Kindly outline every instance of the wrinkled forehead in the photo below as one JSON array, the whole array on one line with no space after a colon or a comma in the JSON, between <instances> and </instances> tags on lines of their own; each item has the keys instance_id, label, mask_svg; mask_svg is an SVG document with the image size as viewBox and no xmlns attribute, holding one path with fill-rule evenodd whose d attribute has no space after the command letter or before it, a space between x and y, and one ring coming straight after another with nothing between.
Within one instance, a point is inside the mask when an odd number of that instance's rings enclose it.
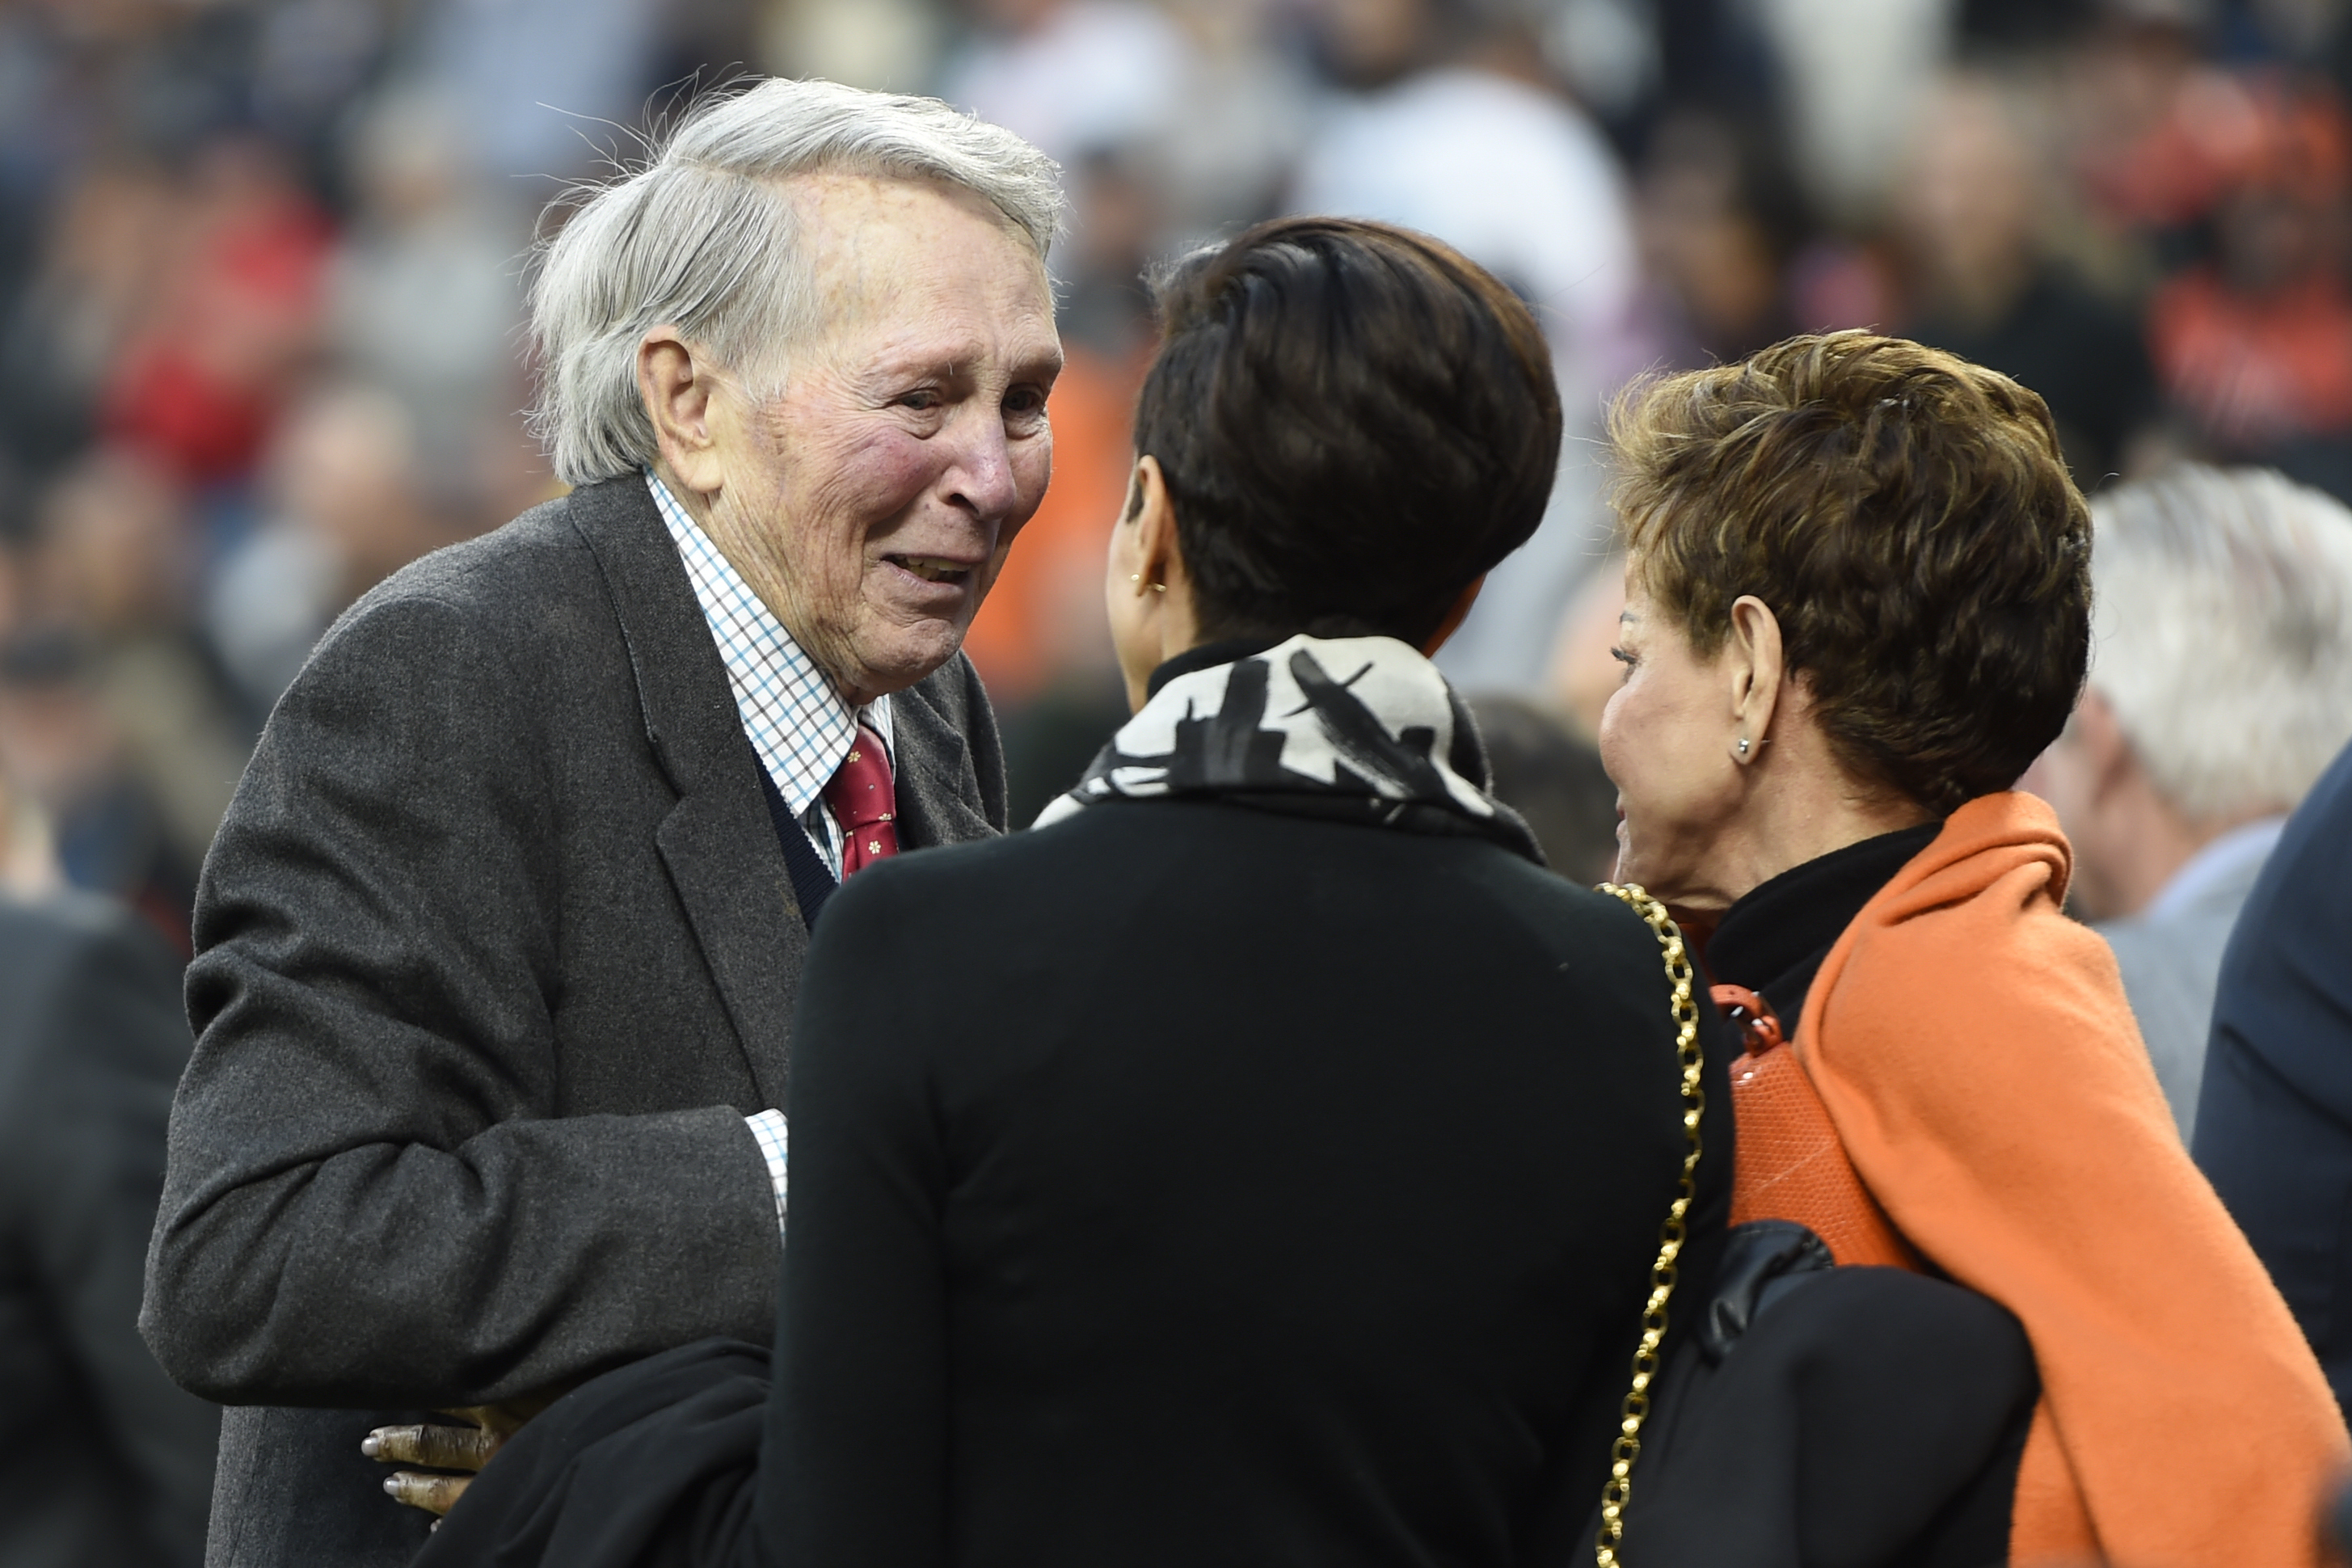
<instances>
[{"instance_id":1,"label":"wrinkled forehead","mask_svg":"<svg viewBox=\"0 0 2352 1568\"><path fill-rule=\"evenodd\" d=\"M796 223L795 246L808 268L807 333L801 349L852 367L933 361L1014 374L1061 359L1045 265L1026 234L983 196L944 182L834 174L800 176L785 183Z\"/></svg>"}]
</instances>

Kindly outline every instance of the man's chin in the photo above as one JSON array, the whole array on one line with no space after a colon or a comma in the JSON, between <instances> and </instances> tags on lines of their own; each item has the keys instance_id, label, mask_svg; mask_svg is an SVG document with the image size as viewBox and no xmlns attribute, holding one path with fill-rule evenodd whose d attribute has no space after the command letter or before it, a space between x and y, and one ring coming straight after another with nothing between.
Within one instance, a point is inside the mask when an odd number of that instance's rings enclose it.
<instances>
[{"instance_id":1,"label":"man's chin","mask_svg":"<svg viewBox=\"0 0 2352 1568\"><path fill-rule=\"evenodd\" d=\"M863 640L856 651L863 700L902 690L918 683L949 663L961 648L965 621L927 618L914 624L891 627L887 633Z\"/></svg>"}]
</instances>

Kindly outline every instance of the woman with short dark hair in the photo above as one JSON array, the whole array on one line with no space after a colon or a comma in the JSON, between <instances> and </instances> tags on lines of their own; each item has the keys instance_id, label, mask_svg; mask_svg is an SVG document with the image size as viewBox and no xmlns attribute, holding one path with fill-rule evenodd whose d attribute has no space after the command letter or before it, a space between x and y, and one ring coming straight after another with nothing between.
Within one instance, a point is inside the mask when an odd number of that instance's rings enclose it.
<instances>
[{"instance_id":1,"label":"woman with short dark hair","mask_svg":"<svg viewBox=\"0 0 2352 1568\"><path fill-rule=\"evenodd\" d=\"M1724 1185L1704 1146L1695 1014L1678 1022L1666 941L1624 904L1545 874L1526 826L1491 797L1475 726L1427 658L1467 608L1483 574L1533 532L1551 486L1562 425L1542 336L1523 304L1437 241L1374 224L1303 218L1265 225L1179 266L1160 288L1166 341L1141 395L1134 489L1110 544L1109 616L1137 714L1035 830L967 850L923 852L864 871L828 903L803 975L791 1082L792 1183L772 1394L749 1347L689 1347L587 1384L536 1420L477 1479L421 1562L901 1564L1522 1563L1587 1553L1638 1352L1676 1266L1703 1276Z\"/></svg>"},{"instance_id":2,"label":"woman with short dark hair","mask_svg":"<svg viewBox=\"0 0 2352 1568\"><path fill-rule=\"evenodd\" d=\"M2181 1147L2104 942L2062 913L2071 855L2048 806L2010 786L2067 722L2088 658L2091 527L2041 398L2005 377L1910 342L1854 332L1794 339L1735 364L1665 378L1629 394L1614 418L1619 510L1629 544L1622 686L1605 712L1601 746L1622 807L1619 872L1713 931L1705 963L1752 1042L1732 1072L1741 1140L1732 1219L1798 1221L1820 1231L1838 1262L1890 1262L1945 1277L1996 1300L2021 1323L2041 1383L1997 1493L1993 1533L1968 1561L2307 1564L2317 1561L2316 1509L2352 1454L2319 1367L2258 1261ZM1751 1122L1760 1082L1789 1084L1774 1052L1791 1050L1834 1135L1832 1153L1801 1168ZM1784 1331L1822 1288L1811 1283L1756 1321ZM1825 1163L1843 1159L1854 1200L1829 1201ZM1688 1558L1718 1565L1769 1559L1717 1548Z\"/></svg>"}]
</instances>

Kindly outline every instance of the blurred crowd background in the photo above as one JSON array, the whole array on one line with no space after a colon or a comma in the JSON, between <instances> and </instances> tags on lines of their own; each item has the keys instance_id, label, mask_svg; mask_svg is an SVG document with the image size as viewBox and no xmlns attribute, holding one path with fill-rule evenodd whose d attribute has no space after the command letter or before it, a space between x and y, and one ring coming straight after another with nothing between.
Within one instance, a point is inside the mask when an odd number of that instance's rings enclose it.
<instances>
[{"instance_id":1,"label":"blurred crowd background","mask_svg":"<svg viewBox=\"0 0 2352 1568\"><path fill-rule=\"evenodd\" d=\"M1591 752L1616 607L1595 449L1609 394L1642 371L1732 358L1796 331L1868 325L1947 347L2020 377L2048 398L2085 489L2189 456L2265 464L2352 496L2352 3L2310 0L12 0L0 16L0 883L26 891L63 882L124 896L183 948L196 868L260 724L320 630L361 592L412 557L499 523L554 490L520 416L529 385L520 327L527 251L544 206L699 90L749 69L940 94L1034 139L1064 166L1072 212L1055 262L1070 367L1054 399L1056 478L969 642L1003 712L1021 819L1072 779L1121 713L1100 606L1102 552L1129 467L1128 413L1152 335L1141 275L1152 259L1279 211L1323 210L1395 219L1451 239L1537 305L1553 339L1570 416L1570 448L1544 531L1495 581L1446 663L1481 704L1504 777L1573 877L1605 873L1612 795Z\"/></svg>"}]
</instances>

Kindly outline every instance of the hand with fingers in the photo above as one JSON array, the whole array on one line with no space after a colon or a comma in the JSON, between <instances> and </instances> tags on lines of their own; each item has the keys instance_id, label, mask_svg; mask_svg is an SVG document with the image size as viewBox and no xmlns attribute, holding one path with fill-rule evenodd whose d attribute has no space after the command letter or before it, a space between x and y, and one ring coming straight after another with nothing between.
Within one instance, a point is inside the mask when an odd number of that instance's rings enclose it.
<instances>
[{"instance_id":1,"label":"hand with fingers","mask_svg":"<svg viewBox=\"0 0 2352 1568\"><path fill-rule=\"evenodd\" d=\"M551 1395L440 1412L467 1425L425 1424L375 1428L362 1443L362 1453L383 1463L423 1468L397 1469L384 1479L383 1490L397 1501L437 1516L445 1516L511 1435L554 1399Z\"/></svg>"}]
</instances>

